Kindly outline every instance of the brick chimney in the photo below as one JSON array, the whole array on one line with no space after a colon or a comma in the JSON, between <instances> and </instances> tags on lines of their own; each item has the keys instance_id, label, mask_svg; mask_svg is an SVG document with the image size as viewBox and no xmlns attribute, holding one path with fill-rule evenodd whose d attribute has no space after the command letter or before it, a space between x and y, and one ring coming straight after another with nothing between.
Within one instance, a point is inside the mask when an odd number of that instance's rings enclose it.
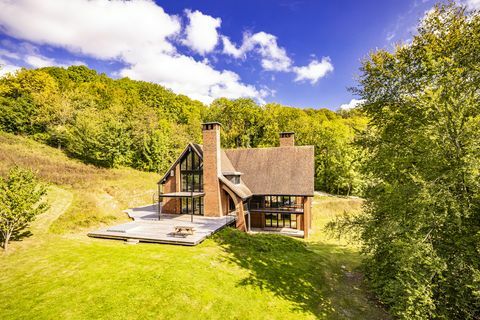
<instances>
[{"instance_id":1,"label":"brick chimney","mask_svg":"<svg viewBox=\"0 0 480 320\"><path fill-rule=\"evenodd\" d=\"M204 199L204 216L222 216L221 202L220 183L218 177L221 172L220 147L220 136L221 124L217 122L202 123L203 139L203 185L205 194Z\"/></svg>"},{"instance_id":2,"label":"brick chimney","mask_svg":"<svg viewBox=\"0 0 480 320\"><path fill-rule=\"evenodd\" d=\"M295 146L294 136L294 132L281 132L280 135L280 147L291 147Z\"/></svg>"}]
</instances>

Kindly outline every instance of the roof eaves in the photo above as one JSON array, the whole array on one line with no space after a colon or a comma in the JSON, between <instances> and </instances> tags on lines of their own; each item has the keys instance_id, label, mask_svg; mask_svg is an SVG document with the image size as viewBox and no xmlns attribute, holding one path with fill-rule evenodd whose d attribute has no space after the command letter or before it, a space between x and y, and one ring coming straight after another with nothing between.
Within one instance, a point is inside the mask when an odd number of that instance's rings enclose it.
<instances>
[{"instance_id":1,"label":"roof eaves","mask_svg":"<svg viewBox=\"0 0 480 320\"><path fill-rule=\"evenodd\" d=\"M243 200L245 200L251 197L252 195L250 191L250 194L244 194L232 183L222 175L219 175L218 177L220 181L224 184L233 192ZM247 185L244 185L247 190L249 188L245 186Z\"/></svg>"}]
</instances>

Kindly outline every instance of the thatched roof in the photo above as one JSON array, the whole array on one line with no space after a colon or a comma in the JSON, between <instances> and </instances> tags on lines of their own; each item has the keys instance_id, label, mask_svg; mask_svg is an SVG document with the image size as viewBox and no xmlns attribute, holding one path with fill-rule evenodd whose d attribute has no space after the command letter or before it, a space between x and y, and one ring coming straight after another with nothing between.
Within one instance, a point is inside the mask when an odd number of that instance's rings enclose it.
<instances>
[{"instance_id":1,"label":"thatched roof","mask_svg":"<svg viewBox=\"0 0 480 320\"><path fill-rule=\"evenodd\" d=\"M248 187L244 182L242 178L240 178L240 184L235 184L229 181L225 176L225 175L237 172L223 149L220 151L221 157L221 169L222 175L219 176L220 181L239 197L245 199L251 197L252 193Z\"/></svg>"},{"instance_id":2,"label":"thatched roof","mask_svg":"<svg viewBox=\"0 0 480 320\"><path fill-rule=\"evenodd\" d=\"M314 150L313 146L296 146L292 147L257 148L221 150L221 174L219 178L221 182L236 194L243 199L249 198L252 194L259 195L288 195L313 196L314 192ZM203 159L203 146L201 145L192 143L187 146L182 154L172 166L159 183L163 183L171 170L188 149L189 145ZM241 174L240 179L240 184L234 184L224 177L231 174Z\"/></svg>"},{"instance_id":3,"label":"thatched roof","mask_svg":"<svg viewBox=\"0 0 480 320\"><path fill-rule=\"evenodd\" d=\"M314 192L314 150L313 146L297 146L293 147L260 148L238 149L232 149L224 150L235 170L243 173L242 180L254 195L296 195L313 196Z\"/></svg>"}]
</instances>

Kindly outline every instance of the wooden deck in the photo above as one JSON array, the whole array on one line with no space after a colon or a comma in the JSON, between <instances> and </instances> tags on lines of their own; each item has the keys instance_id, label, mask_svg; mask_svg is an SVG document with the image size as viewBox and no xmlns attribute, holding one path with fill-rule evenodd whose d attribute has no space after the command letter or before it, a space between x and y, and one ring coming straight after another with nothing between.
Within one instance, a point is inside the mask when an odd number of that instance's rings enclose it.
<instances>
[{"instance_id":1,"label":"wooden deck","mask_svg":"<svg viewBox=\"0 0 480 320\"><path fill-rule=\"evenodd\" d=\"M159 221L156 206L146 206L130 209L125 211L134 221L105 228L88 233L89 237L125 240L137 240L143 242L149 242L193 246L199 244L209 236L235 221L235 217L231 216L219 217L214 217L194 216L191 223L191 215L180 215L162 214ZM195 228L195 234L184 236L175 235L175 226L191 226Z\"/></svg>"}]
</instances>

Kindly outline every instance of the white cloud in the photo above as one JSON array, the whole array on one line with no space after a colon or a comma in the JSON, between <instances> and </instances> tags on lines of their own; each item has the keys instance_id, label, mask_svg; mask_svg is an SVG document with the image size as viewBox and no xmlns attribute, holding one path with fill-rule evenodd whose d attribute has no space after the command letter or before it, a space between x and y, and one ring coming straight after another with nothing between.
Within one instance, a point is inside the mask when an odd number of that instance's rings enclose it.
<instances>
[{"instance_id":1,"label":"white cloud","mask_svg":"<svg viewBox=\"0 0 480 320\"><path fill-rule=\"evenodd\" d=\"M20 57L17 53L4 49L0 48L0 56L6 57L10 59L14 59L19 60L20 58Z\"/></svg>"},{"instance_id":2,"label":"white cloud","mask_svg":"<svg viewBox=\"0 0 480 320\"><path fill-rule=\"evenodd\" d=\"M186 10L186 13L189 20L189 23L185 30L186 38L181 42L196 52L202 55L213 51L219 40L219 35L217 31L221 24L221 18L214 18L208 15L204 15L202 12L198 11L191 12L190 10Z\"/></svg>"},{"instance_id":3,"label":"white cloud","mask_svg":"<svg viewBox=\"0 0 480 320\"><path fill-rule=\"evenodd\" d=\"M53 59L41 56L35 55L27 55L25 58L25 62L29 64L31 66L35 68L40 68L52 66L66 66L58 63Z\"/></svg>"},{"instance_id":4,"label":"white cloud","mask_svg":"<svg viewBox=\"0 0 480 320\"><path fill-rule=\"evenodd\" d=\"M396 36L396 32L389 32L386 37L386 41L389 42Z\"/></svg>"},{"instance_id":5,"label":"white cloud","mask_svg":"<svg viewBox=\"0 0 480 320\"><path fill-rule=\"evenodd\" d=\"M102 59L118 57L134 48L142 48L153 46L162 51L169 52L174 51L173 47L166 39L180 31L180 23L176 16L170 16L152 1L137 0L127 1L118 1L98 0L94 1L78 0L61 1L53 0L18 0L14 1L1 1L0 6L0 22L4 31L11 36L40 44L54 45L93 56Z\"/></svg>"},{"instance_id":6,"label":"white cloud","mask_svg":"<svg viewBox=\"0 0 480 320\"><path fill-rule=\"evenodd\" d=\"M151 0L133 0L129 1L113 0L71 0L67 1L49 0L25 0L5 1L0 2L0 28L9 36L29 41L36 44L60 47L74 53L86 55L105 60L115 60L123 62L126 66L119 74L141 80L157 82L179 93L183 93L207 103L213 99L222 96L233 98L250 97L261 100L266 92L253 86L242 83L239 76L233 72L225 70L221 71L216 70L206 61L199 62L191 57L178 53L172 42L180 36L181 32L180 18L168 14ZM216 46L211 36L206 43L199 44L198 33L187 32L187 41L194 50L205 52ZM201 16L200 22L193 20L193 24L209 22L211 31L212 21L202 14L193 12L192 15ZM30 58L31 65L45 65L51 62L37 58Z\"/></svg>"},{"instance_id":7,"label":"white cloud","mask_svg":"<svg viewBox=\"0 0 480 320\"><path fill-rule=\"evenodd\" d=\"M466 5L469 10L480 10L480 0L467 0L463 1L465 5Z\"/></svg>"},{"instance_id":8,"label":"white cloud","mask_svg":"<svg viewBox=\"0 0 480 320\"><path fill-rule=\"evenodd\" d=\"M351 99L349 103L343 104L339 107L340 110L344 110L347 111L351 110L355 108L361 104L365 102L365 100L361 99Z\"/></svg>"},{"instance_id":9,"label":"white cloud","mask_svg":"<svg viewBox=\"0 0 480 320\"><path fill-rule=\"evenodd\" d=\"M307 66L298 67L294 67L293 70L296 74L295 81L301 81L308 80L312 85L319 81L318 80L334 70L334 68L329 57L324 57L319 61L315 59L310 62Z\"/></svg>"},{"instance_id":10,"label":"white cloud","mask_svg":"<svg viewBox=\"0 0 480 320\"><path fill-rule=\"evenodd\" d=\"M236 58L240 58L245 59L248 52L254 51L260 55L262 68L269 71L289 71L292 63L291 59L288 56L285 49L278 46L277 39L274 35L263 32L259 32L254 34L245 33L243 37L243 42L238 48L232 43L228 37L224 36L222 37L223 45L223 52Z\"/></svg>"},{"instance_id":11,"label":"white cloud","mask_svg":"<svg viewBox=\"0 0 480 320\"><path fill-rule=\"evenodd\" d=\"M264 70L273 71L292 72L296 74L294 81L299 81L308 80L312 85L334 69L329 57L324 57L319 61L315 59L310 62L307 66L298 67L293 65L292 61L288 56L286 50L278 45L277 38L273 35L263 32L259 32L254 34L244 33L242 44L238 47L233 44L228 37L222 36L223 48L223 53L234 57L238 59L246 59L248 52L253 51L259 54L261 58L261 64Z\"/></svg>"},{"instance_id":12,"label":"white cloud","mask_svg":"<svg viewBox=\"0 0 480 320\"><path fill-rule=\"evenodd\" d=\"M20 66L15 65L11 64L7 61L0 58L0 78L10 73L13 73L21 68Z\"/></svg>"},{"instance_id":13,"label":"white cloud","mask_svg":"<svg viewBox=\"0 0 480 320\"><path fill-rule=\"evenodd\" d=\"M34 68L40 68L52 66L65 67L72 65L86 65L86 63L82 61L78 60L68 60L61 63L52 58L46 57L40 54L39 48L31 44L26 42L22 42L15 44L9 41L1 41L0 45L2 45L15 51L15 52L5 49L0 49L0 61L5 65L15 66L17 68L21 68L10 62L13 60L22 61L30 66Z\"/></svg>"},{"instance_id":14,"label":"white cloud","mask_svg":"<svg viewBox=\"0 0 480 320\"><path fill-rule=\"evenodd\" d=\"M185 94L193 98L204 102L209 103L215 98L222 97L232 98L245 97L249 97L256 98L260 100L264 97L263 93L257 90L254 86L241 84L239 76L235 73L227 70L221 71L216 70L209 66L206 61L199 62L190 57L183 55L177 55L173 56L165 54L158 54L152 59L143 59L141 63L135 64L128 68L122 69L121 76L127 76L133 79L140 79L159 83L167 86L175 92Z\"/></svg>"}]
</instances>

